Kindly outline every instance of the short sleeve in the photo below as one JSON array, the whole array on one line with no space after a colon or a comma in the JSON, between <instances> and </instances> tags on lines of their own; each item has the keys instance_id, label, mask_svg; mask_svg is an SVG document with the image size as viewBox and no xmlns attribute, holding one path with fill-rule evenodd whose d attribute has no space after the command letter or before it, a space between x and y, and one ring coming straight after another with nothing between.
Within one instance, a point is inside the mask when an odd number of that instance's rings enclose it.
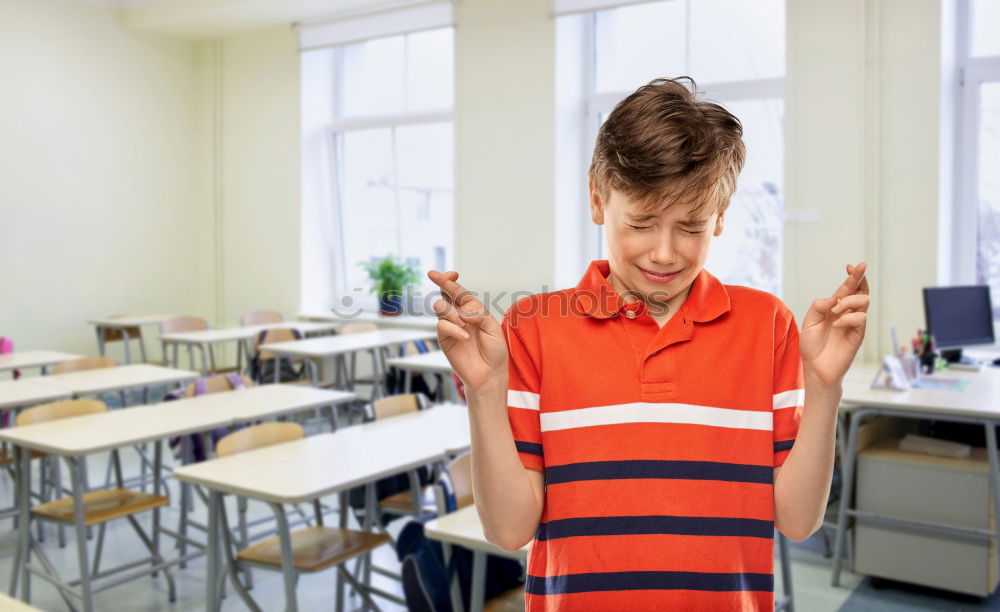
<instances>
[{"instance_id":1,"label":"short sleeve","mask_svg":"<svg viewBox=\"0 0 1000 612\"><path fill-rule=\"evenodd\" d=\"M528 333L524 319L518 320L516 303L504 316L501 324L508 348L508 377L509 381L507 397L508 417L519 457L526 468L538 471L544 471L543 449L540 431L540 376L537 362L530 349L531 344L525 337Z\"/></svg>"},{"instance_id":2,"label":"short sleeve","mask_svg":"<svg viewBox=\"0 0 1000 612\"><path fill-rule=\"evenodd\" d=\"M804 404L804 387L802 366L799 347L799 332L793 314L784 307L784 313L777 318L775 334L776 340L773 364L773 466L778 467L783 464L795 442Z\"/></svg>"}]
</instances>

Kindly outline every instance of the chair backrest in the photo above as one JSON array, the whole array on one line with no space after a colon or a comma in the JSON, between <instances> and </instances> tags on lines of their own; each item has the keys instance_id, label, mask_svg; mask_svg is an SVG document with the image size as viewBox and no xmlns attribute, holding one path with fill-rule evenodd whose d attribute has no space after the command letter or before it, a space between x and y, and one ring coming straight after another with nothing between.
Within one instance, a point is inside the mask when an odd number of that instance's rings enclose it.
<instances>
[{"instance_id":1,"label":"chair backrest","mask_svg":"<svg viewBox=\"0 0 1000 612\"><path fill-rule=\"evenodd\" d=\"M203 318L194 316L181 315L169 318L161 322L160 327L160 333L164 334L204 330L209 329L209 325L207 320Z\"/></svg>"},{"instance_id":2,"label":"chair backrest","mask_svg":"<svg viewBox=\"0 0 1000 612\"><path fill-rule=\"evenodd\" d=\"M343 334L361 333L366 332L375 331L379 328L375 323L367 322L359 322L345 325L339 328L338 333Z\"/></svg>"},{"instance_id":3,"label":"chair backrest","mask_svg":"<svg viewBox=\"0 0 1000 612\"><path fill-rule=\"evenodd\" d=\"M102 401L94 400L79 399L77 400L65 400L36 406L23 411L16 417L16 425L20 426L73 417L98 413L107 411L107 407Z\"/></svg>"},{"instance_id":4,"label":"chair backrest","mask_svg":"<svg viewBox=\"0 0 1000 612\"><path fill-rule=\"evenodd\" d=\"M56 374L80 371L94 369L108 368L117 366L117 362L114 359L106 357L95 356L93 357L86 357L67 361L57 364L52 367L52 373Z\"/></svg>"},{"instance_id":5,"label":"chair backrest","mask_svg":"<svg viewBox=\"0 0 1000 612\"><path fill-rule=\"evenodd\" d=\"M233 386L229 379L229 375L216 375L204 379L204 394L208 394L233 390ZM192 382L187 385L184 391L184 397L194 397L197 393L197 382ZM253 386L252 380L246 376L240 375L240 378L243 382L244 386L249 387Z\"/></svg>"},{"instance_id":6,"label":"chair backrest","mask_svg":"<svg viewBox=\"0 0 1000 612\"><path fill-rule=\"evenodd\" d=\"M417 412L420 408L420 401L417 394L402 394L389 396L381 398L373 402L373 410L375 420L379 420L413 412Z\"/></svg>"},{"instance_id":7,"label":"chair backrest","mask_svg":"<svg viewBox=\"0 0 1000 612\"><path fill-rule=\"evenodd\" d=\"M473 504L471 452L467 451L451 460L445 467L450 479L453 491L457 504L457 510Z\"/></svg>"},{"instance_id":8,"label":"chair backrest","mask_svg":"<svg viewBox=\"0 0 1000 612\"><path fill-rule=\"evenodd\" d=\"M283 316L280 312L267 310L254 310L244 314L240 319L240 325L245 326L284 322Z\"/></svg>"},{"instance_id":9,"label":"chair backrest","mask_svg":"<svg viewBox=\"0 0 1000 612\"><path fill-rule=\"evenodd\" d=\"M274 328L266 330L255 337L254 350L258 352L258 347L262 344L285 342L294 341L301 338L292 328ZM267 351L260 351L258 354L260 359L274 359L275 355Z\"/></svg>"},{"instance_id":10,"label":"chair backrest","mask_svg":"<svg viewBox=\"0 0 1000 612\"><path fill-rule=\"evenodd\" d=\"M216 456L222 457L289 441L304 438L304 432L301 426L295 423L283 422L270 422L245 428L227 435L216 444Z\"/></svg>"},{"instance_id":11,"label":"chair backrest","mask_svg":"<svg viewBox=\"0 0 1000 612\"><path fill-rule=\"evenodd\" d=\"M124 338L123 328L113 328L104 327L102 330L102 338L105 343L109 342L122 341ZM128 333L130 340L140 339L141 335L141 329L138 325L124 328L124 330ZM108 317L110 319L118 318L125 315L116 314Z\"/></svg>"}]
</instances>

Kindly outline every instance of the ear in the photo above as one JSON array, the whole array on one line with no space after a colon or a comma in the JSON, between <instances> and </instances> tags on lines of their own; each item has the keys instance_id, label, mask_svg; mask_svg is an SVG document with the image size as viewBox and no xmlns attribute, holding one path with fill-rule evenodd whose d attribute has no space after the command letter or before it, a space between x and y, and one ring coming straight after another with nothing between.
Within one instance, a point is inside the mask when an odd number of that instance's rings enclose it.
<instances>
[{"instance_id":1,"label":"ear","mask_svg":"<svg viewBox=\"0 0 1000 612\"><path fill-rule=\"evenodd\" d=\"M589 184L590 206L592 219L595 224L600 225L604 225L604 203L601 198L600 191L597 187L593 178L589 178Z\"/></svg>"},{"instance_id":2,"label":"ear","mask_svg":"<svg viewBox=\"0 0 1000 612\"><path fill-rule=\"evenodd\" d=\"M713 234L716 237L722 234L724 227L724 212L718 214L716 221L715 228Z\"/></svg>"}]
</instances>

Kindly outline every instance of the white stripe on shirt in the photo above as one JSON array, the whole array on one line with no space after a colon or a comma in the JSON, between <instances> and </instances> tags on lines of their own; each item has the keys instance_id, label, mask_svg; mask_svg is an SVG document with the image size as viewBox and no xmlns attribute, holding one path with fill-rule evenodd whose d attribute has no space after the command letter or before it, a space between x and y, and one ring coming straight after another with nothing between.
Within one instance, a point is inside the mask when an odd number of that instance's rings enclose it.
<instances>
[{"instance_id":1,"label":"white stripe on shirt","mask_svg":"<svg viewBox=\"0 0 1000 612\"><path fill-rule=\"evenodd\" d=\"M804 389L794 389L773 395L773 410L777 410L785 408L804 406Z\"/></svg>"},{"instance_id":2,"label":"white stripe on shirt","mask_svg":"<svg viewBox=\"0 0 1000 612\"><path fill-rule=\"evenodd\" d=\"M542 432L595 426L636 423L658 423L691 424L740 429L773 431L772 413L768 412L722 408L686 404L637 402L633 403L540 413L540 428Z\"/></svg>"},{"instance_id":3,"label":"white stripe on shirt","mask_svg":"<svg viewBox=\"0 0 1000 612\"><path fill-rule=\"evenodd\" d=\"M539 394L526 391L520 391L508 390L507 403L508 407L520 408L538 411L540 404L540 398Z\"/></svg>"}]
</instances>

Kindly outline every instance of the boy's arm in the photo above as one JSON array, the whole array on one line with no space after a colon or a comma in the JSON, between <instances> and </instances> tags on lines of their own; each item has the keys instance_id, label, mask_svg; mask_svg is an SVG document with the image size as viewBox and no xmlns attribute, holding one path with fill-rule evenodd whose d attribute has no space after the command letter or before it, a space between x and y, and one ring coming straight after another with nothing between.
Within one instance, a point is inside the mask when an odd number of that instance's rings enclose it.
<instances>
[{"instance_id":1,"label":"boy's arm","mask_svg":"<svg viewBox=\"0 0 1000 612\"><path fill-rule=\"evenodd\" d=\"M839 385L835 388L827 387L806 372L805 379L805 397L802 416L795 442L783 465L774 469L774 483L775 526L781 533L794 540L799 541L806 539L822 525L831 484L833 470L837 414L841 393Z\"/></svg>"},{"instance_id":2,"label":"boy's arm","mask_svg":"<svg viewBox=\"0 0 1000 612\"><path fill-rule=\"evenodd\" d=\"M457 283L458 273L430 271L427 276L441 288L442 299L432 305L438 317L438 340L452 367L464 383L468 403L472 444L473 495L486 538L499 547L509 551L517 550L531 540L536 532L543 508L544 490L542 473L529 467L541 468L541 457L529 453L524 460L519 456L508 411L509 355L505 332L480 301ZM539 446L538 411L524 410L517 423L521 442ZM532 389L537 392L537 375L532 376L532 387L524 379L528 374L519 370L514 363L513 374L516 389ZM517 360L529 360L522 345L519 341L513 348L518 351Z\"/></svg>"},{"instance_id":3,"label":"boy's arm","mask_svg":"<svg viewBox=\"0 0 1000 612\"><path fill-rule=\"evenodd\" d=\"M774 481L775 526L783 534L795 540L803 540L816 531L822 524L830 489L834 458L837 413L842 393L842 381L864 338L869 302L869 286L865 276L866 264L847 266L848 277L830 298L815 300L806 315L799 340L805 395L801 420L795 442L782 466L775 468Z\"/></svg>"},{"instance_id":4,"label":"boy's arm","mask_svg":"<svg viewBox=\"0 0 1000 612\"><path fill-rule=\"evenodd\" d=\"M508 415L506 377L502 385L466 392L469 406L472 446L473 494L487 540L507 551L518 550L533 539L538 527L543 507L544 489L542 472L524 467L516 449Z\"/></svg>"}]
</instances>

